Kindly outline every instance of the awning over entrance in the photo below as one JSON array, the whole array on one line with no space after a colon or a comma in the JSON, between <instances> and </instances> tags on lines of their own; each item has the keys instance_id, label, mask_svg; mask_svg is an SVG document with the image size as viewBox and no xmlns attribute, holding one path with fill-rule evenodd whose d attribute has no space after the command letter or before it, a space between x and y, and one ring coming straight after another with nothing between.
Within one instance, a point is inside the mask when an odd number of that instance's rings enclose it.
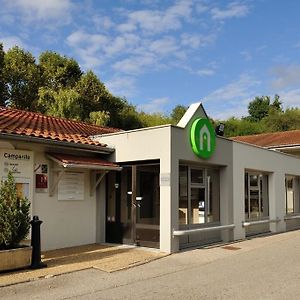
<instances>
[{"instance_id":1,"label":"awning over entrance","mask_svg":"<svg viewBox=\"0 0 300 300\"><path fill-rule=\"evenodd\" d=\"M81 157L73 155L61 153L48 153L48 157L55 162L65 168L80 168L96 170L119 171L122 169L119 165L113 163L105 160L103 159L91 157Z\"/></svg>"}]
</instances>

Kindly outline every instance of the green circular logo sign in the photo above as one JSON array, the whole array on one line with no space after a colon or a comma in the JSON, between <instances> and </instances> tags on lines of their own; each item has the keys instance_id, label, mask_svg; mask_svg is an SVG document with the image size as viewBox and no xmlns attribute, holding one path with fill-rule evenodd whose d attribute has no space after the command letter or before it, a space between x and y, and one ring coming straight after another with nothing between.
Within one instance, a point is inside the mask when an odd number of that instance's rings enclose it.
<instances>
[{"instance_id":1,"label":"green circular logo sign","mask_svg":"<svg viewBox=\"0 0 300 300\"><path fill-rule=\"evenodd\" d=\"M193 152L198 156L206 159L211 157L215 150L216 141L214 129L208 119L203 119L197 118L193 123L190 132L190 139Z\"/></svg>"}]
</instances>

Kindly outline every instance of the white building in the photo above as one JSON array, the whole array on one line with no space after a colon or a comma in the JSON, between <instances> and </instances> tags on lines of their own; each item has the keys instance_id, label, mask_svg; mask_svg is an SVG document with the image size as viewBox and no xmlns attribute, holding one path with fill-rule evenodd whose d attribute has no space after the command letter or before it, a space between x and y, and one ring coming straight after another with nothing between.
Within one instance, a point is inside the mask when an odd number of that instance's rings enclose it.
<instances>
[{"instance_id":1,"label":"white building","mask_svg":"<svg viewBox=\"0 0 300 300\"><path fill-rule=\"evenodd\" d=\"M32 215L38 215L44 222L42 226L42 249L51 249L93 243L109 242L135 244L157 248L165 252L175 252L180 249L206 243L243 239L248 235L266 232L281 232L300 227L299 183L300 161L298 157L231 140L215 135L200 103L191 106L177 126L167 125L128 131L121 131L25 112L7 109L0 111L1 178L5 178L8 170L13 170L20 189L32 202Z\"/></svg>"}]
</instances>

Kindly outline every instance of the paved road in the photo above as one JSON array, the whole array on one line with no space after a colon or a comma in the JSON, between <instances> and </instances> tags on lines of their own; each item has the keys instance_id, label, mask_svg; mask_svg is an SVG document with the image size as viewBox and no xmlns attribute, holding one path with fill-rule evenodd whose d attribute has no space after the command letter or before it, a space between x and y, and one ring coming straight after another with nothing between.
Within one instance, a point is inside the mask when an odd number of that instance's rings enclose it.
<instances>
[{"instance_id":1,"label":"paved road","mask_svg":"<svg viewBox=\"0 0 300 300\"><path fill-rule=\"evenodd\" d=\"M258 238L234 244L239 250L226 250L221 248L205 249L198 249L177 254L163 258L148 264L127 270L110 274L94 269L87 270L22 284L6 287L0 289L0 299L122 299L236 299L300 299L300 231L296 231L270 237Z\"/></svg>"}]
</instances>

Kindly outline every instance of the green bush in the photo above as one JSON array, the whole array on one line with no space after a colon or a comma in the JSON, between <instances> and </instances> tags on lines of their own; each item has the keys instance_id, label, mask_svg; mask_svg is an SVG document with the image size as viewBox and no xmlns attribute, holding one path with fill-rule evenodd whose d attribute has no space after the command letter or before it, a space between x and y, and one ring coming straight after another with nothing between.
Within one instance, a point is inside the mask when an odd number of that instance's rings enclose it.
<instances>
[{"instance_id":1,"label":"green bush","mask_svg":"<svg viewBox=\"0 0 300 300\"><path fill-rule=\"evenodd\" d=\"M27 198L22 198L17 195L17 190L15 181L13 175L9 171L7 180L1 182L0 191L0 250L16 248L23 239L25 239L29 232L30 224L30 217L29 212L30 204Z\"/></svg>"}]
</instances>

